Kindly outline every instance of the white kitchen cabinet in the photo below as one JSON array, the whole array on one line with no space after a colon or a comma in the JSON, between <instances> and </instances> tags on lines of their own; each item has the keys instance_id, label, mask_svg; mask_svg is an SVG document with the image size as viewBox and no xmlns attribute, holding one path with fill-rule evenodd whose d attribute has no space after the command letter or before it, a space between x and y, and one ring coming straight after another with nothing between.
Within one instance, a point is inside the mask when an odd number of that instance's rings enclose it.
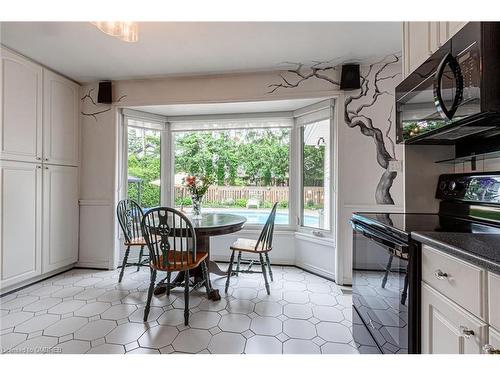
<instances>
[{"instance_id":1,"label":"white kitchen cabinet","mask_svg":"<svg viewBox=\"0 0 500 375\"><path fill-rule=\"evenodd\" d=\"M452 22L447 22L448 24L448 36L447 34L448 39L452 37L454 35L463 27L467 24L467 21L454 21Z\"/></svg>"},{"instance_id":2,"label":"white kitchen cabinet","mask_svg":"<svg viewBox=\"0 0 500 375\"><path fill-rule=\"evenodd\" d=\"M42 269L44 273L69 265L76 262L78 257L78 218L79 214L78 199L78 169L74 167L47 165L43 166L43 239L42 254L43 264Z\"/></svg>"},{"instance_id":3,"label":"white kitchen cabinet","mask_svg":"<svg viewBox=\"0 0 500 375\"><path fill-rule=\"evenodd\" d=\"M45 69L43 73L44 83L43 108L43 158L46 163L63 165L78 166L79 130L79 86L73 82L57 74Z\"/></svg>"},{"instance_id":4,"label":"white kitchen cabinet","mask_svg":"<svg viewBox=\"0 0 500 375\"><path fill-rule=\"evenodd\" d=\"M1 47L0 128L0 245L0 289L4 290L13 288L74 263L78 260L78 232L79 210L78 202L79 182L78 177L79 151L79 85L8 49Z\"/></svg>"},{"instance_id":5,"label":"white kitchen cabinet","mask_svg":"<svg viewBox=\"0 0 500 375\"><path fill-rule=\"evenodd\" d=\"M488 331L488 326L486 323L469 313L425 283L422 283L422 292L421 296L422 302L421 310L422 314L422 353L427 354L479 354L483 352L483 346L487 343Z\"/></svg>"},{"instance_id":6,"label":"white kitchen cabinet","mask_svg":"<svg viewBox=\"0 0 500 375\"><path fill-rule=\"evenodd\" d=\"M0 113L0 159L33 162L39 161L42 156L42 101L43 73L42 67L4 48L1 48L1 68Z\"/></svg>"},{"instance_id":7,"label":"white kitchen cabinet","mask_svg":"<svg viewBox=\"0 0 500 375\"><path fill-rule=\"evenodd\" d=\"M456 21L452 22L446 21L438 22L403 22L403 72L405 77L419 66L467 23L462 21Z\"/></svg>"},{"instance_id":8,"label":"white kitchen cabinet","mask_svg":"<svg viewBox=\"0 0 500 375\"><path fill-rule=\"evenodd\" d=\"M488 277L488 287L489 317L489 321L490 325L498 331L500 331L500 276L489 272Z\"/></svg>"},{"instance_id":9,"label":"white kitchen cabinet","mask_svg":"<svg viewBox=\"0 0 500 375\"><path fill-rule=\"evenodd\" d=\"M422 280L427 284L465 309L480 318L486 321L487 301L487 281L486 270L430 247L426 245L422 245Z\"/></svg>"},{"instance_id":10,"label":"white kitchen cabinet","mask_svg":"<svg viewBox=\"0 0 500 375\"><path fill-rule=\"evenodd\" d=\"M0 161L0 282L0 288L8 287L41 274L41 236L42 230L41 221L42 205L42 170L40 164L6 161Z\"/></svg>"},{"instance_id":11,"label":"white kitchen cabinet","mask_svg":"<svg viewBox=\"0 0 500 375\"><path fill-rule=\"evenodd\" d=\"M424 62L433 52L436 48L437 44L436 33L436 22L404 22L403 27L403 68L406 76Z\"/></svg>"},{"instance_id":12,"label":"white kitchen cabinet","mask_svg":"<svg viewBox=\"0 0 500 375\"><path fill-rule=\"evenodd\" d=\"M484 347L483 348L483 352L486 354L500 354L500 332L490 327L489 332L489 336L488 345Z\"/></svg>"}]
</instances>

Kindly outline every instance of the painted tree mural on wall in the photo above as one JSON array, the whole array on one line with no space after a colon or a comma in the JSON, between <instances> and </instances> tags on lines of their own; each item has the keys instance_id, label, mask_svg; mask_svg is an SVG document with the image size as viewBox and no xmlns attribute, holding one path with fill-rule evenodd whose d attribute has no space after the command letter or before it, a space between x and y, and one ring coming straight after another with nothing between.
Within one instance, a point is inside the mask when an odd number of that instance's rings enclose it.
<instances>
[{"instance_id":1,"label":"painted tree mural on wall","mask_svg":"<svg viewBox=\"0 0 500 375\"><path fill-rule=\"evenodd\" d=\"M372 139L374 144L374 155L379 166L384 170L375 189L375 203L380 204L395 204L390 190L398 173L391 169L391 161L397 161L393 136L394 132L392 118L394 110L393 106L384 106L380 109L386 112L384 130L380 123L376 123L370 114L370 110L376 107L382 97L387 96L394 96L393 91L382 89L383 85L386 81L396 82L401 73L393 73L393 67L399 65L401 58L397 55L390 55L375 63L362 68L360 77L361 89L353 91L346 95L344 103L344 122L349 128L358 129L361 134ZM338 78L341 64L334 64L330 62L315 62L308 66L302 63L289 63L292 67L281 75L281 82L269 84L269 95L280 90L297 88L312 79L319 79L327 82L337 88L341 87Z\"/></svg>"}]
</instances>

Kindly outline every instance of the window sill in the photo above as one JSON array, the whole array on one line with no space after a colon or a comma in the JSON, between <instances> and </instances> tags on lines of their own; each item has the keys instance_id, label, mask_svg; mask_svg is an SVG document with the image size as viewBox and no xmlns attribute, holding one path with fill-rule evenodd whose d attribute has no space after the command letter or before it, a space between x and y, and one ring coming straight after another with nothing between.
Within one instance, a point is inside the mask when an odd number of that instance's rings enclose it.
<instances>
[{"instance_id":1,"label":"window sill","mask_svg":"<svg viewBox=\"0 0 500 375\"><path fill-rule=\"evenodd\" d=\"M243 232L256 232L260 233L261 232L264 225L265 224L245 224L241 230ZM297 231L297 228L293 226L287 225L275 225L275 228L274 233L292 233Z\"/></svg>"}]
</instances>

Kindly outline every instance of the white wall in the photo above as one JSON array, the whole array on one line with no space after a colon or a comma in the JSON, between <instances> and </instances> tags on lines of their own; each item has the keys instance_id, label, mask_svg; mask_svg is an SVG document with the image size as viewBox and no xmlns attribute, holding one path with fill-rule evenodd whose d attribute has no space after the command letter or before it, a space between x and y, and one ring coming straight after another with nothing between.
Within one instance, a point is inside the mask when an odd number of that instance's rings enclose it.
<instances>
[{"instance_id":1,"label":"white wall","mask_svg":"<svg viewBox=\"0 0 500 375\"><path fill-rule=\"evenodd\" d=\"M403 199L403 172L399 171L390 191L395 205L377 204L375 197L376 186L384 170L377 162L374 141L371 137L362 135L359 128L351 128L342 123L339 127L339 160L338 213L338 236L337 240L338 264L336 272L338 276L338 282L350 284L352 275L351 271L352 263L352 229L349 221L353 212L402 212L404 204ZM381 81L378 87L380 92L385 92L389 93L378 97L375 105L366 109L362 112L371 119L374 127L379 128L384 135L388 134L394 142L395 136L394 90L401 79L401 64L395 64L384 69L382 77L394 77ZM353 102L350 107L356 108L372 101L375 93L374 87L370 84L367 96ZM382 65L378 64L368 73L369 67L365 66L361 68L361 74L367 76L371 84L375 80L374 76ZM403 161L403 148L400 144L394 146L395 159ZM385 135L384 141L386 149L392 153L392 146L390 141ZM347 92L345 96L355 96L360 92L357 90L353 92Z\"/></svg>"},{"instance_id":2,"label":"white wall","mask_svg":"<svg viewBox=\"0 0 500 375\"><path fill-rule=\"evenodd\" d=\"M117 175L118 155L118 126L116 115L119 106L155 105L181 103L205 103L270 100L297 98L343 96L336 85L323 79L313 78L303 82L298 87L280 89L271 94L269 85L282 82L280 74L291 74L284 72L265 72L267 73L234 74L194 77L179 77L148 80L118 81L113 84L114 100L122 99L111 106L103 105L93 105L89 99L82 100L82 112L89 113L109 110L94 117L82 115L82 151L80 264L107 268L116 266L118 257L118 228L114 218L120 180ZM345 274L340 281L350 282L350 271L351 232L348 222L352 211L368 208L388 210L388 207L375 206L374 189L383 171L376 162L373 141L360 133L358 129L348 128L341 120L338 124L337 159L339 178L338 195L342 197L333 205L338 204L339 235L336 246L343 253L342 262L337 269L345 269ZM303 236L284 233L277 234L272 257L274 262L287 264L294 263L331 277L335 274L335 250L332 242L309 241ZM386 122L394 97L384 94L367 113L374 119L374 125L386 129ZM228 259L228 245L236 235L216 238L212 242L213 259ZM397 204L390 210L401 209L402 183L398 177L391 192ZM381 87L389 91L393 90L400 68L399 63L394 71L388 69L387 74L395 74L395 78L384 80ZM92 96L96 97L96 83L81 87L81 97L93 89ZM337 79L338 71L331 70L330 77ZM239 236L256 234L239 232ZM343 103L339 102L338 109L342 110ZM401 157L397 147L397 159ZM114 243L114 249L110 249L110 243ZM390 132L394 138L394 128Z\"/></svg>"}]
</instances>

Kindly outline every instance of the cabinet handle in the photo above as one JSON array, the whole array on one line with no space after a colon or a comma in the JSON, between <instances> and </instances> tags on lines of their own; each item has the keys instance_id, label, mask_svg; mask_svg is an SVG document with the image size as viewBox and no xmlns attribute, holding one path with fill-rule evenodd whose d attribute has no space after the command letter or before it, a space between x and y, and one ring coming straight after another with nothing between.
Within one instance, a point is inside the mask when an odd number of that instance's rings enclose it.
<instances>
[{"instance_id":1,"label":"cabinet handle","mask_svg":"<svg viewBox=\"0 0 500 375\"><path fill-rule=\"evenodd\" d=\"M49 159L47 158L44 159L45 161L49 161Z\"/></svg>"},{"instance_id":2,"label":"cabinet handle","mask_svg":"<svg viewBox=\"0 0 500 375\"><path fill-rule=\"evenodd\" d=\"M46 166L45 165L45 169L48 170L50 168Z\"/></svg>"},{"instance_id":3,"label":"cabinet handle","mask_svg":"<svg viewBox=\"0 0 500 375\"><path fill-rule=\"evenodd\" d=\"M434 275L437 279L442 280L448 277L448 274L439 269L434 272Z\"/></svg>"},{"instance_id":4,"label":"cabinet handle","mask_svg":"<svg viewBox=\"0 0 500 375\"><path fill-rule=\"evenodd\" d=\"M37 165L39 166L36 166L37 169L41 169L41 166Z\"/></svg>"},{"instance_id":5,"label":"cabinet handle","mask_svg":"<svg viewBox=\"0 0 500 375\"><path fill-rule=\"evenodd\" d=\"M36 157L36 160L41 160L41 157Z\"/></svg>"},{"instance_id":6,"label":"cabinet handle","mask_svg":"<svg viewBox=\"0 0 500 375\"><path fill-rule=\"evenodd\" d=\"M486 354L500 354L500 349L496 349L491 345L487 344L483 346L483 353Z\"/></svg>"},{"instance_id":7,"label":"cabinet handle","mask_svg":"<svg viewBox=\"0 0 500 375\"><path fill-rule=\"evenodd\" d=\"M468 338L472 336L474 336L474 331L470 329L469 329L465 326L460 326L460 330L465 337Z\"/></svg>"}]
</instances>

